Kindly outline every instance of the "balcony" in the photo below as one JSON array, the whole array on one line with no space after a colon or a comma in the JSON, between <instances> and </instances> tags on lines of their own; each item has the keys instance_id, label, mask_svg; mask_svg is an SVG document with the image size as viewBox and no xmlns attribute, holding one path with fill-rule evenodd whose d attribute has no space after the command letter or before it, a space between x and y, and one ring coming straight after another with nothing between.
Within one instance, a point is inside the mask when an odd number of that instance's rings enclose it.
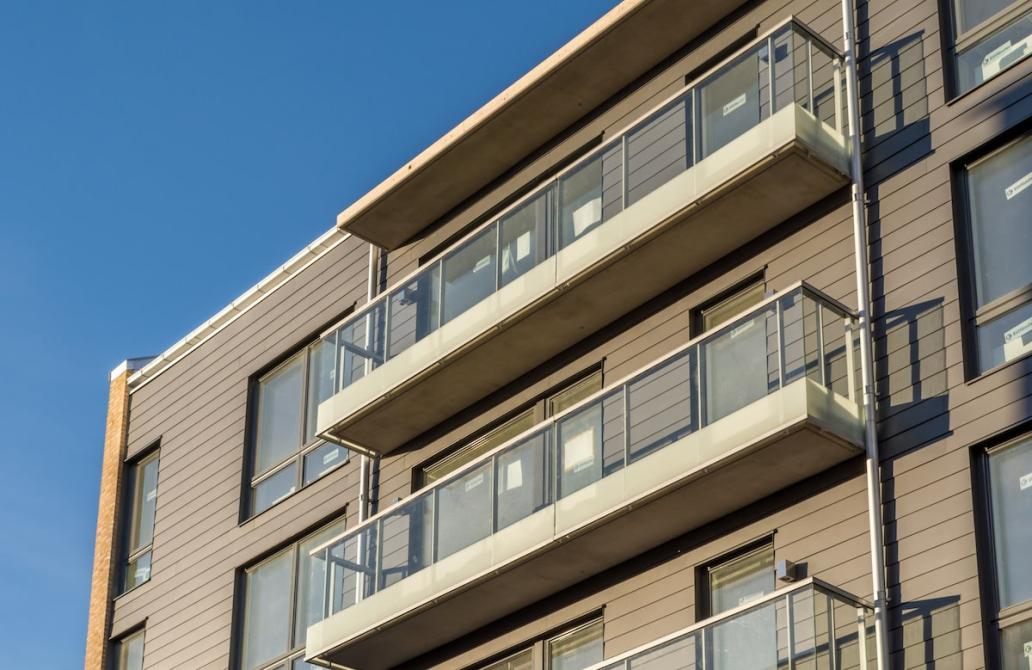
<instances>
[{"instance_id":1,"label":"balcony","mask_svg":"<svg viewBox=\"0 0 1032 670\"><path fill-rule=\"evenodd\" d=\"M800 283L541 424L312 551L323 590L324 619L308 629L307 658L360 669L392 667L614 565L859 454L863 440L863 421L857 401L857 345L854 316L843 306Z\"/></svg>"},{"instance_id":2,"label":"balcony","mask_svg":"<svg viewBox=\"0 0 1032 670\"><path fill-rule=\"evenodd\" d=\"M867 603L818 579L809 578L797 584L777 591L769 595L593 666L588 670L718 670L747 669L865 670L876 667L873 640L873 608Z\"/></svg>"},{"instance_id":3,"label":"balcony","mask_svg":"<svg viewBox=\"0 0 1032 670\"><path fill-rule=\"evenodd\" d=\"M792 19L743 50L460 241L333 330L324 338L319 388L318 431L323 438L369 453L385 454L522 375L613 320L847 184L848 152L841 129L840 56L803 26Z\"/></svg>"}]
</instances>

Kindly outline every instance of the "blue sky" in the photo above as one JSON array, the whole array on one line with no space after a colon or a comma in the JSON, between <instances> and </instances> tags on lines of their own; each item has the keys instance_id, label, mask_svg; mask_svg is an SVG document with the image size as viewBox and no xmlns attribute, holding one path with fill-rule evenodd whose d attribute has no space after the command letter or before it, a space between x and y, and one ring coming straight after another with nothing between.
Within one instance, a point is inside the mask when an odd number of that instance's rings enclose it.
<instances>
[{"instance_id":1,"label":"blue sky","mask_svg":"<svg viewBox=\"0 0 1032 670\"><path fill-rule=\"evenodd\" d=\"M0 4L0 425L0 668L78 669L82 662L108 372L124 358L159 353L327 229L339 211L606 11L616 0L356 3L344 0L123 2L12 0Z\"/></svg>"}]
</instances>

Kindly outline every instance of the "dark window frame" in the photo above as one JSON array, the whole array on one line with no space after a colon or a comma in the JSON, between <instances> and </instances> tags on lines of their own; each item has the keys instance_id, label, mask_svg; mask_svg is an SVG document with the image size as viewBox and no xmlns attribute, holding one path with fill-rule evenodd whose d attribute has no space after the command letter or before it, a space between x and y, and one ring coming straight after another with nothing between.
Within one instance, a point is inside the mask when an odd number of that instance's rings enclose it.
<instances>
[{"instance_id":1,"label":"dark window frame","mask_svg":"<svg viewBox=\"0 0 1032 670\"><path fill-rule=\"evenodd\" d=\"M957 0L939 0L940 34L941 52L943 59L943 70L946 77L945 84L947 104L951 104L992 82L1008 71L1013 70L1032 57L1032 53L1026 55L992 76L966 90L960 90L958 60L960 52L977 45L1032 10L1032 4L1019 2L986 19L980 24L960 33L956 7Z\"/></svg>"},{"instance_id":2,"label":"dark window frame","mask_svg":"<svg viewBox=\"0 0 1032 670\"><path fill-rule=\"evenodd\" d=\"M244 665L247 634L246 622L247 606L248 574L267 563L287 552L293 552L291 567L288 627L288 640L293 644L297 618L297 600L299 581L298 560L300 556L299 551L301 544L338 522L346 527L349 507L345 505L322 518L316 523L293 535L286 541L252 558L238 567L235 572L232 614L230 657L228 667L237 670L247 670ZM293 662L304 656L304 646L290 644L288 650L272 659L267 660L261 668L277 668L282 665L291 670Z\"/></svg>"},{"instance_id":3,"label":"dark window frame","mask_svg":"<svg viewBox=\"0 0 1032 670\"><path fill-rule=\"evenodd\" d=\"M124 631L117 636L109 640L108 644L109 650L108 660L103 665L111 670L125 670L121 665L121 646L127 641L139 635L143 635L143 651L141 658L145 661L146 647L146 619L144 621Z\"/></svg>"},{"instance_id":4,"label":"dark window frame","mask_svg":"<svg viewBox=\"0 0 1032 670\"><path fill-rule=\"evenodd\" d=\"M695 592L695 621L698 622L713 617L709 575L713 568L741 558L760 549L769 546L776 562L775 531L772 532L746 542L715 556L696 566L694 570Z\"/></svg>"},{"instance_id":5,"label":"dark window frame","mask_svg":"<svg viewBox=\"0 0 1032 670\"><path fill-rule=\"evenodd\" d=\"M963 367L965 379L968 383L1020 362L1032 356L1030 352L984 370L980 369L977 327L1032 302L1032 282L995 299L981 308L977 307L977 277L974 260L974 241L968 184L968 171L1019 142L1032 132L1032 116L951 162L950 167L950 180L956 249L955 256L961 316Z\"/></svg>"},{"instance_id":6,"label":"dark window frame","mask_svg":"<svg viewBox=\"0 0 1032 670\"><path fill-rule=\"evenodd\" d=\"M532 652L531 658L532 670L550 670L549 644L556 639L591 625L598 624L602 626L603 654L604 661L605 619L603 606L549 628L543 632L519 643L509 647L504 651L493 655L484 660L467 666L467 670L486 670L494 665L524 653L529 650Z\"/></svg>"},{"instance_id":7,"label":"dark window frame","mask_svg":"<svg viewBox=\"0 0 1032 670\"><path fill-rule=\"evenodd\" d=\"M1001 609L999 594L995 534L992 510L992 486L990 476L989 462L992 455L1032 439L1032 420L1027 420L1018 425L1007 429L970 448L972 480L971 490L976 542L976 558L979 568L978 574L983 642L983 652L987 667L1002 667L1003 660L1002 633L1004 628L1032 621L1032 600Z\"/></svg>"},{"instance_id":8,"label":"dark window frame","mask_svg":"<svg viewBox=\"0 0 1032 670\"><path fill-rule=\"evenodd\" d=\"M305 442L304 435L308 411L309 375L311 367L311 352L322 340L321 334L330 326L348 317L355 309L354 303L346 311L293 346L286 352L250 376L247 382L245 435L238 525L242 525L272 509L328 476L343 469L352 459L352 451L338 444L345 454L342 461L306 485L304 481L304 465L306 456L328 444L333 444L317 437ZM299 446L296 452L259 474L255 473L259 435L261 383L299 356L304 356L302 377L301 412ZM295 490L260 511L255 510L255 487L262 482L278 474L292 465L295 469Z\"/></svg>"},{"instance_id":9,"label":"dark window frame","mask_svg":"<svg viewBox=\"0 0 1032 670\"><path fill-rule=\"evenodd\" d=\"M764 295L769 295L769 290L766 278L766 267L734 283L730 286L718 292L690 309L689 322L689 332L690 338L696 338L707 332L704 326L704 317L706 312L717 306L746 291L755 285L760 285Z\"/></svg>"},{"instance_id":10,"label":"dark window frame","mask_svg":"<svg viewBox=\"0 0 1032 670\"><path fill-rule=\"evenodd\" d=\"M155 508L151 526L156 532L156 520L157 502L160 486L160 462L161 440L160 438L125 460L123 464L125 475L121 488L122 502L119 506L118 515L119 520L118 547L119 568L116 572L116 600L150 582L153 576L153 563L154 531L150 543L134 549L131 545L133 532L138 519L139 511L136 507L136 492L141 480L138 474L146 464L153 460L158 462L155 485ZM151 554L152 564L147 579L130 587L125 586L130 564L147 553Z\"/></svg>"}]
</instances>

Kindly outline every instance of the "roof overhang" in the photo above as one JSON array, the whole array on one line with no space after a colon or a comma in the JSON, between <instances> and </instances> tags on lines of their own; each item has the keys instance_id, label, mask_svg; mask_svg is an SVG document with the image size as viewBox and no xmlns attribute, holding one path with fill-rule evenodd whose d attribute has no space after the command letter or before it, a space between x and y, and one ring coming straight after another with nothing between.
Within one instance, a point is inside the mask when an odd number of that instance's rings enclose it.
<instances>
[{"instance_id":1,"label":"roof overhang","mask_svg":"<svg viewBox=\"0 0 1032 670\"><path fill-rule=\"evenodd\" d=\"M746 0L625 0L338 215L338 227L388 250L397 248L517 164L743 4Z\"/></svg>"}]
</instances>

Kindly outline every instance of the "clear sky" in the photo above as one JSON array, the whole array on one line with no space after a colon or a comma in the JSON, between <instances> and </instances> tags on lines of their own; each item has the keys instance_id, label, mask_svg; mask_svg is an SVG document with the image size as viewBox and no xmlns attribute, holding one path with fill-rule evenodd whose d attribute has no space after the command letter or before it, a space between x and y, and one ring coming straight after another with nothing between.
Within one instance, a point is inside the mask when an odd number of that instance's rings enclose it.
<instances>
[{"instance_id":1,"label":"clear sky","mask_svg":"<svg viewBox=\"0 0 1032 670\"><path fill-rule=\"evenodd\" d=\"M122 359L161 352L334 224L336 213L604 13L616 0L420 1L386 3L331 0L26 1L0 0L0 426L0 668L76 669L82 664L108 374Z\"/></svg>"}]
</instances>

